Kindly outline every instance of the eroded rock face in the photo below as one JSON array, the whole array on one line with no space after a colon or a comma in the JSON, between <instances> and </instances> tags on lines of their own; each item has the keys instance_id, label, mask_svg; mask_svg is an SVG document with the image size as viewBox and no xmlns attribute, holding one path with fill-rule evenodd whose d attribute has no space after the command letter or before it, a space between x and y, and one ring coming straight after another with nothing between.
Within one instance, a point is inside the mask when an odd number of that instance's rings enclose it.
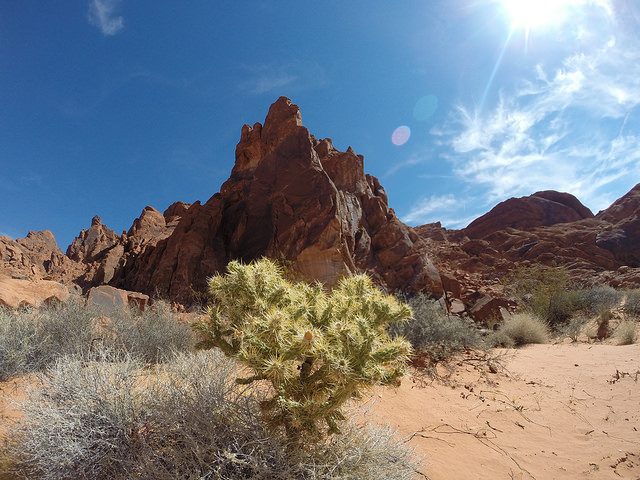
<instances>
[{"instance_id":1,"label":"eroded rock face","mask_svg":"<svg viewBox=\"0 0 640 480\"><path fill-rule=\"evenodd\" d=\"M47 230L38 232L30 231L26 237L14 240L6 236L0 237L0 272L9 277L14 276L28 278L32 280L47 279L69 279L72 275L73 262L68 259L59 248L52 232Z\"/></svg>"},{"instance_id":2,"label":"eroded rock face","mask_svg":"<svg viewBox=\"0 0 640 480\"><path fill-rule=\"evenodd\" d=\"M67 256L72 260L84 263L89 263L96 260L104 255L106 251L120 243L121 237L103 224L100 216L95 216L89 229L82 230L78 236L67 249Z\"/></svg>"},{"instance_id":3,"label":"eroded rock face","mask_svg":"<svg viewBox=\"0 0 640 480\"><path fill-rule=\"evenodd\" d=\"M250 261L264 256L287 259L304 275L331 284L343 275L366 270L379 282L390 289L427 290L438 297L442 292L441 281L427 254L427 246L413 230L400 222L388 206L386 194L376 178L364 174L363 159L350 148L345 152L337 151L330 139L316 140L302 124L300 109L283 96L272 105L263 125L244 126L236 150L236 162L229 179L213 197L204 204L196 203L188 208L170 236L145 249L121 269L117 283L127 289L148 292L155 290L161 295L182 302L190 302L194 290L205 290L207 277L223 270L231 259Z\"/></svg>"},{"instance_id":4,"label":"eroded rock face","mask_svg":"<svg viewBox=\"0 0 640 480\"><path fill-rule=\"evenodd\" d=\"M596 218L610 225L597 234L595 243L598 247L610 251L618 262L633 267L640 267L640 184L637 184L632 190L612 204L609 208L598 214Z\"/></svg>"}]
</instances>

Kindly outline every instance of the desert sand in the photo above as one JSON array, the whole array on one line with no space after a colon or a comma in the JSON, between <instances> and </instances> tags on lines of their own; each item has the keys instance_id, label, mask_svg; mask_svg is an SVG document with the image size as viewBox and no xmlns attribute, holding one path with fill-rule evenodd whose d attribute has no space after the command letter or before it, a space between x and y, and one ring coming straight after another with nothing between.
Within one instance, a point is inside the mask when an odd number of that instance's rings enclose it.
<instances>
[{"instance_id":1,"label":"desert sand","mask_svg":"<svg viewBox=\"0 0 640 480\"><path fill-rule=\"evenodd\" d=\"M517 350L495 350L488 354L470 353L451 365L452 370L442 369L437 380L416 371L397 388L379 388L365 399L366 417L370 422L391 425L422 460L417 478L442 479L639 479L640 473L640 345L621 346L583 343L582 344L531 345ZM19 402L24 396L25 379L16 379L0 384L0 437L6 434L7 419L19 416L19 409L11 399Z\"/></svg>"},{"instance_id":2,"label":"desert sand","mask_svg":"<svg viewBox=\"0 0 640 480\"><path fill-rule=\"evenodd\" d=\"M474 354L460 359L454 371L437 380L426 379L418 373L395 390L378 388L370 399L372 405L368 414L371 421L390 424L423 459L420 471L430 480L449 479L640 479L640 345L620 346L582 343L578 344L532 345L516 350L492 351L493 361Z\"/></svg>"}]
</instances>

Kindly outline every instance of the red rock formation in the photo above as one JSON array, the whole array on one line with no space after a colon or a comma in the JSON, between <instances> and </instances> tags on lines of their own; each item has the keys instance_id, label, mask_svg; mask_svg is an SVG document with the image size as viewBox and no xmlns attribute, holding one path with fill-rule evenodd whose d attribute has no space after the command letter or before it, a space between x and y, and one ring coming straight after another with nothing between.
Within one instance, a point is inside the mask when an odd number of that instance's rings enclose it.
<instances>
[{"instance_id":1,"label":"red rock formation","mask_svg":"<svg viewBox=\"0 0 640 480\"><path fill-rule=\"evenodd\" d=\"M67 279L67 274L74 264L63 253L59 248L52 232L46 230L38 232L30 231L26 237L15 240L5 236L0 237L0 273L10 277L12 276L28 278L33 280L54 278L59 279Z\"/></svg>"},{"instance_id":2,"label":"red rock formation","mask_svg":"<svg viewBox=\"0 0 640 480\"><path fill-rule=\"evenodd\" d=\"M470 238L480 238L497 231L512 228L525 231L540 226L549 226L559 223L572 222L593 217L593 213L571 194L552 191L541 191L527 197L512 198L500 203L489 212L475 220L462 231Z\"/></svg>"},{"instance_id":3,"label":"red rock formation","mask_svg":"<svg viewBox=\"0 0 640 480\"><path fill-rule=\"evenodd\" d=\"M566 266L575 282L582 285L607 284L617 287L636 287L640 285L640 199L640 183L609 208L595 216L571 195L554 192L540 192L528 197L506 200L461 231L443 229L438 225L428 225L415 228L430 245L432 254L438 263L449 299L460 299L477 319L484 316L481 301L487 305L487 299L504 297L504 287L501 280L520 265L535 264ZM505 298L499 306L508 306Z\"/></svg>"},{"instance_id":4,"label":"red rock formation","mask_svg":"<svg viewBox=\"0 0 640 480\"><path fill-rule=\"evenodd\" d=\"M595 242L597 246L610 251L618 262L634 267L640 267L640 182L632 190L615 202L607 209L597 215L598 219L610 225L597 234Z\"/></svg>"},{"instance_id":5,"label":"red rock formation","mask_svg":"<svg viewBox=\"0 0 640 480\"><path fill-rule=\"evenodd\" d=\"M400 222L388 206L385 192L376 179L364 173L362 156L356 155L350 147L345 153L334 149L330 139L319 141L303 126L299 108L283 97L271 106L264 125L243 126L236 152L236 162L229 180L223 184L221 191L203 205L197 202L186 210L170 236L145 249L121 267L116 284L131 290L154 292L182 302L191 301L192 289L204 289L207 277L223 270L230 259L249 261L264 256L289 259L303 275L330 284L342 275L365 270L390 289L426 290L438 296L442 291L439 275L428 258L426 245L413 230Z\"/></svg>"}]
</instances>

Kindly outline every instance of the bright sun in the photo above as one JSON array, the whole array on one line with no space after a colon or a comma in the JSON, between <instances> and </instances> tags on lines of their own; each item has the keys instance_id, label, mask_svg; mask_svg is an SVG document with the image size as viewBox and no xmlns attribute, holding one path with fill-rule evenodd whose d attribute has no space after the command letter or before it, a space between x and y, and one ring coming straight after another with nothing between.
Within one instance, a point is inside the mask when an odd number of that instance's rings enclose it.
<instances>
[{"instance_id":1,"label":"bright sun","mask_svg":"<svg viewBox=\"0 0 640 480\"><path fill-rule=\"evenodd\" d=\"M561 22L566 17L569 7L576 4L576 0L501 0L501 3L506 13L511 20L512 29L521 27L527 30Z\"/></svg>"}]
</instances>

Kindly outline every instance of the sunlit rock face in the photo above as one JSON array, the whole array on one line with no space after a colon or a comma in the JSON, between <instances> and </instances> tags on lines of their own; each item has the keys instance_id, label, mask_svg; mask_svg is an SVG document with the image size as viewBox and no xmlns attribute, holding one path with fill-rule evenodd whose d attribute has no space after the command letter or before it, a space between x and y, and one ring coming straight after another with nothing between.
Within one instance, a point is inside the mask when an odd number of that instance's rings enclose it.
<instances>
[{"instance_id":1,"label":"sunlit rock face","mask_svg":"<svg viewBox=\"0 0 640 480\"><path fill-rule=\"evenodd\" d=\"M37 232L30 231L26 237L14 240L5 236L0 236L0 276L11 277L34 280L55 278L64 278L72 270L74 262L70 261L59 248L52 232L46 230Z\"/></svg>"},{"instance_id":2,"label":"sunlit rock face","mask_svg":"<svg viewBox=\"0 0 640 480\"><path fill-rule=\"evenodd\" d=\"M376 178L364 174L363 159L350 148L345 152L338 151L328 139L318 140L303 126L299 108L283 96L272 105L263 125L244 126L236 150L236 161L230 177L222 186L220 191L204 204L196 203L186 210L171 235L144 249L134 258L129 258L117 276L117 284L131 290L156 293L179 301L190 302L194 290L205 290L208 276L223 270L230 259L240 259L247 262L264 256L287 260L302 275L330 285L343 275L367 271L382 285L390 289L424 290L436 296L442 295L441 279L428 257L426 243L410 228L400 222L388 205L386 194Z\"/></svg>"}]
</instances>

